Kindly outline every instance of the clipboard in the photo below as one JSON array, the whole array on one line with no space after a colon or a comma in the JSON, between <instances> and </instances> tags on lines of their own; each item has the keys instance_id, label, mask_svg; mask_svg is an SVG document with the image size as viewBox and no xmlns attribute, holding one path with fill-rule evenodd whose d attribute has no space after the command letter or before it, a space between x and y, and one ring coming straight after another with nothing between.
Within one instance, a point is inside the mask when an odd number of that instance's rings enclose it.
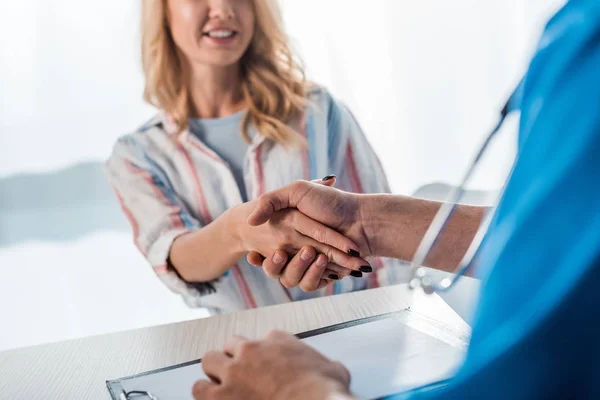
<instances>
[{"instance_id":1,"label":"clipboard","mask_svg":"<svg viewBox=\"0 0 600 400\"><path fill-rule=\"evenodd\" d=\"M320 351L319 345L332 336L344 332L350 334L365 334L365 328L384 326L388 330L398 328L398 337L407 332L417 338L421 335L429 336L429 342L423 346L434 344L438 347L431 350L445 353L446 357L441 364L437 362L428 364L428 370L433 363L441 371L435 371L428 377L433 379L415 379L416 384L401 387L400 392L407 392L421 386L428 385L439 387L443 386L462 362L470 337L458 334L439 322L413 312L408 308L399 311L350 321L296 334L295 336ZM112 380L106 381L107 388L113 400L191 400L191 388L194 382L199 379L192 374L200 374L202 359L192 361L162 368ZM185 388L186 397L183 393L166 398L156 396L151 390L145 390L144 381L152 380L160 376L160 380L168 380L177 374L189 387ZM375 396L368 396L370 390L362 388L364 397L371 398L382 398L399 392L387 393L379 393ZM366 371L372 372L373 364L368 368L364 366ZM143 387L132 385L132 382L136 382ZM357 379L353 375L353 382ZM374 378L370 375L369 380ZM443 367L447 364L448 368Z\"/></svg>"}]
</instances>

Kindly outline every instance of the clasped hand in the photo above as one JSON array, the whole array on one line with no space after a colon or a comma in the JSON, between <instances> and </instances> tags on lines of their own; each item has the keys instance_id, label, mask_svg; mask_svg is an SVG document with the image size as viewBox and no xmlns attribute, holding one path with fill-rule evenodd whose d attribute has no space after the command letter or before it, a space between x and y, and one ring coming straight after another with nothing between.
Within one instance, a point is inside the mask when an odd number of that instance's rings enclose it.
<instances>
[{"instance_id":1,"label":"clasped hand","mask_svg":"<svg viewBox=\"0 0 600 400\"><path fill-rule=\"evenodd\" d=\"M243 205L242 215L250 215L238 231L250 264L262 268L267 276L279 280L286 288L298 287L308 292L320 289L332 282L350 275L360 277L365 272L371 272L372 268L366 260L359 255L369 255L368 246L362 235L359 220L359 207L357 199L351 194L332 188L335 183L335 177L330 177L318 182L298 181L279 190L265 194L256 200Z\"/></svg>"}]
</instances>

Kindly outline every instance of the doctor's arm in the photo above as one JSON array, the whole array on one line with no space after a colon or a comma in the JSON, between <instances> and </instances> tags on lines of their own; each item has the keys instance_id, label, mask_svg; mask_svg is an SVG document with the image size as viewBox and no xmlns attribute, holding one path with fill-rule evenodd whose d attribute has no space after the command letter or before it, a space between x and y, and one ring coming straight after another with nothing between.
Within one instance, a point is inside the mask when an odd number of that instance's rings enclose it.
<instances>
[{"instance_id":1,"label":"doctor's arm","mask_svg":"<svg viewBox=\"0 0 600 400\"><path fill-rule=\"evenodd\" d=\"M283 188L266 194L258 199L258 205L247 221L252 225L264 224L278 209L295 208L309 217L339 231L359 246L361 256L372 256L389 257L410 260L435 215L442 203L398 195L382 194L353 194L310 182L298 181ZM432 268L448 271L454 270L464 255L474 236L484 215L489 208L463 205L459 205L425 263Z\"/></svg>"}]
</instances>

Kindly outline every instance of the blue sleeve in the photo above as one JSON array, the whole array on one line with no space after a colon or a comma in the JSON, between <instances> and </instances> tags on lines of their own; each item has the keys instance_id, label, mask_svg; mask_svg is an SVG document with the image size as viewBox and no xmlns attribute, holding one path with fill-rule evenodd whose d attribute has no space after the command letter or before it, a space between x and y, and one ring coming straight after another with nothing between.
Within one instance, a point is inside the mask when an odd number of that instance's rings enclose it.
<instances>
[{"instance_id":1,"label":"blue sleeve","mask_svg":"<svg viewBox=\"0 0 600 400\"><path fill-rule=\"evenodd\" d=\"M600 303L600 4L594 0L571 0L549 23L527 75L523 96L518 159L481 253L480 266L485 278L469 351L465 363L453 381L441 393L419 394L417 398L463 399L468 398L503 399L544 398L600 398L600 315L597 308Z\"/></svg>"}]
</instances>

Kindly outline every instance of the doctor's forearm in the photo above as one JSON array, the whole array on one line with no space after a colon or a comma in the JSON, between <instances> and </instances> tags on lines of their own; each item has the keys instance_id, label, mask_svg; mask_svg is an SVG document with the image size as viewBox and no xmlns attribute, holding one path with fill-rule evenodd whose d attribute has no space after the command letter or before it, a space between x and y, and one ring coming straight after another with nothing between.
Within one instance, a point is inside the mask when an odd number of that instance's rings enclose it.
<instances>
[{"instance_id":1,"label":"doctor's forearm","mask_svg":"<svg viewBox=\"0 0 600 400\"><path fill-rule=\"evenodd\" d=\"M372 253L377 256L398 258L405 260L411 260L419 244L440 206L440 202L431 201L398 195L366 195L361 197L362 226L369 243ZM426 266L447 271L453 271L464 255L474 236L487 208L473 206L459 205L425 263Z\"/></svg>"}]
</instances>

